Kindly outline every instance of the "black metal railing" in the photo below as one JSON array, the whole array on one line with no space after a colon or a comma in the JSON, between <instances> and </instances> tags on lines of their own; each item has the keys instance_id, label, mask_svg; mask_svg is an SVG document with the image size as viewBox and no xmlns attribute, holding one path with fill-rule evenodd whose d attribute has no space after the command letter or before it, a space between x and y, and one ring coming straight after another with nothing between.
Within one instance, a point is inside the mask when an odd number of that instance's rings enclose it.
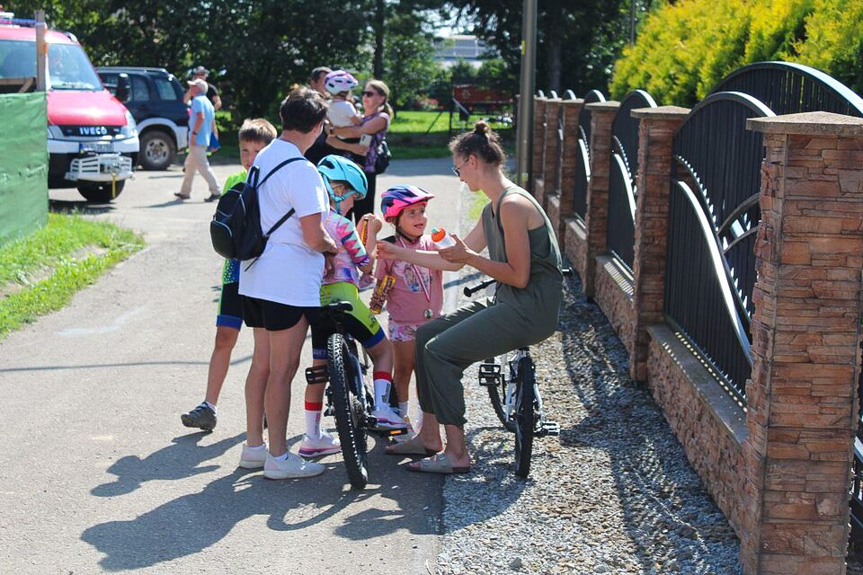
<instances>
[{"instance_id":1,"label":"black metal railing","mask_svg":"<svg viewBox=\"0 0 863 575\"><path fill-rule=\"evenodd\" d=\"M863 117L863 99L842 83L822 72L804 65L787 62L769 61L746 65L731 73L715 86L712 93L723 91L737 91L745 93L759 100L778 115L817 111L823 111L859 117Z\"/></svg>"},{"instance_id":2,"label":"black metal railing","mask_svg":"<svg viewBox=\"0 0 863 575\"><path fill-rule=\"evenodd\" d=\"M623 99L612 123L612 145L609 178L609 197L607 237L608 248L627 269L632 273L634 258L635 221L636 199L636 176L638 172L638 137L640 121L632 117L631 110L658 106L646 91L638 90L630 93Z\"/></svg>"},{"instance_id":3,"label":"black metal railing","mask_svg":"<svg viewBox=\"0 0 863 575\"><path fill-rule=\"evenodd\" d=\"M582 108L579 117L579 125L577 137L578 154L576 159L575 180L573 186L573 214L583 221L586 217L587 190L590 177L590 126L591 114L588 109ZM602 93L597 90L591 90L584 98L584 104L607 101Z\"/></svg>"},{"instance_id":4,"label":"black metal railing","mask_svg":"<svg viewBox=\"0 0 863 575\"><path fill-rule=\"evenodd\" d=\"M563 107L558 105L556 118L549 119L549 128L553 127L557 131L555 132L556 140L556 153L554 165L554 171L552 181L546 187L547 190L556 192L560 190L562 185L561 178L561 172L564 134L563 117ZM558 94L552 92L556 99Z\"/></svg>"},{"instance_id":5,"label":"black metal railing","mask_svg":"<svg viewBox=\"0 0 863 575\"><path fill-rule=\"evenodd\" d=\"M751 299L755 278L755 261L753 250L759 215L760 170L763 153L761 132L746 131L745 124L748 118L774 115L772 111L753 97L737 92L720 92L708 96L695 107L674 138L673 152L677 161L673 172L670 206L665 310L669 318L713 366L718 377L742 407L745 403L745 382L751 371L749 323L753 309Z\"/></svg>"},{"instance_id":6,"label":"black metal railing","mask_svg":"<svg viewBox=\"0 0 863 575\"><path fill-rule=\"evenodd\" d=\"M855 553L863 552L863 401L859 401L863 396L863 374L862 372L858 382L858 423L854 445L854 458L852 464L852 489L850 501L851 511L850 550Z\"/></svg>"}]
</instances>

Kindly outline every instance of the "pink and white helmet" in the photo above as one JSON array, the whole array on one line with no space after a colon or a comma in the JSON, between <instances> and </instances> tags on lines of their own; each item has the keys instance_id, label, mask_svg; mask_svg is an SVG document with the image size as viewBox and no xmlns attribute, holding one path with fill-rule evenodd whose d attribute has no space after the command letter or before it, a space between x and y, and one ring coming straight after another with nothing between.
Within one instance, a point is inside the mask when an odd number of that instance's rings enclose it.
<instances>
[{"instance_id":1,"label":"pink and white helmet","mask_svg":"<svg viewBox=\"0 0 863 575\"><path fill-rule=\"evenodd\" d=\"M414 185L397 185L388 189L381 194L381 210L386 221L397 218L403 210L413 205L426 202L435 197L435 196Z\"/></svg>"},{"instance_id":2,"label":"pink and white helmet","mask_svg":"<svg viewBox=\"0 0 863 575\"><path fill-rule=\"evenodd\" d=\"M349 73L343 70L336 70L327 74L325 78L325 87L329 93L334 95L337 94L350 91L358 85L357 79Z\"/></svg>"}]
</instances>

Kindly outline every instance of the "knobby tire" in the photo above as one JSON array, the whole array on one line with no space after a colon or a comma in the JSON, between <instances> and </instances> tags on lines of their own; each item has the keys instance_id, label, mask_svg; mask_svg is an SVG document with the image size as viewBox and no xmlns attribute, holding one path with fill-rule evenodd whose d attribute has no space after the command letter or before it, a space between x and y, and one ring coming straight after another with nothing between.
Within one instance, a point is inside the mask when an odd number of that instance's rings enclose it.
<instances>
[{"instance_id":1,"label":"knobby tire","mask_svg":"<svg viewBox=\"0 0 863 575\"><path fill-rule=\"evenodd\" d=\"M535 370L532 360L528 357L524 357L519 362L519 384L516 396L515 417L515 474L520 477L527 478L530 472L530 468L535 426Z\"/></svg>"},{"instance_id":2,"label":"knobby tire","mask_svg":"<svg viewBox=\"0 0 863 575\"><path fill-rule=\"evenodd\" d=\"M328 350L330 361L330 380L335 420L345 465L350 483L354 489L363 489L369 481L368 469L366 435L359 419L363 411L359 401L352 390L351 383L354 377L362 377L355 373L355 365L352 361L344 337L337 333L330 336L328 340Z\"/></svg>"}]
</instances>

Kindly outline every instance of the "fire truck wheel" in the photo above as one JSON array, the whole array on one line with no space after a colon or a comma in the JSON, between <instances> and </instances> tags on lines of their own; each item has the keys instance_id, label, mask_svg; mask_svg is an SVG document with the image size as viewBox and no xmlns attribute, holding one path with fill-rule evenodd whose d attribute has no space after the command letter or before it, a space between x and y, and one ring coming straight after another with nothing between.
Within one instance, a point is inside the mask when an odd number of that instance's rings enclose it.
<instances>
[{"instance_id":1,"label":"fire truck wheel","mask_svg":"<svg viewBox=\"0 0 863 575\"><path fill-rule=\"evenodd\" d=\"M113 192L111 182L103 183L94 183L80 184L77 188L79 192L88 202L95 203L107 203L111 201L121 193L125 185L125 181L116 181Z\"/></svg>"}]
</instances>

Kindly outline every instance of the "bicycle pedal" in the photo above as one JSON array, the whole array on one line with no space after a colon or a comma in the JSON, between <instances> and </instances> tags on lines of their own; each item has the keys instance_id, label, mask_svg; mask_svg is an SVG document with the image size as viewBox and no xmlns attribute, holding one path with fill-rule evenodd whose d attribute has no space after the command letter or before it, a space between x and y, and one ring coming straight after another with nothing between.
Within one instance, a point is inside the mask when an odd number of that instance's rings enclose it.
<instances>
[{"instance_id":1,"label":"bicycle pedal","mask_svg":"<svg viewBox=\"0 0 863 575\"><path fill-rule=\"evenodd\" d=\"M484 363L479 366L478 378L480 386L486 386L493 387L498 385L502 382L501 371L501 367L499 364L489 363Z\"/></svg>"},{"instance_id":2,"label":"bicycle pedal","mask_svg":"<svg viewBox=\"0 0 863 575\"><path fill-rule=\"evenodd\" d=\"M540 429L536 435L541 436L545 436L549 435L554 436L560 436L560 425L558 422L550 421L544 421L541 425Z\"/></svg>"}]
</instances>

